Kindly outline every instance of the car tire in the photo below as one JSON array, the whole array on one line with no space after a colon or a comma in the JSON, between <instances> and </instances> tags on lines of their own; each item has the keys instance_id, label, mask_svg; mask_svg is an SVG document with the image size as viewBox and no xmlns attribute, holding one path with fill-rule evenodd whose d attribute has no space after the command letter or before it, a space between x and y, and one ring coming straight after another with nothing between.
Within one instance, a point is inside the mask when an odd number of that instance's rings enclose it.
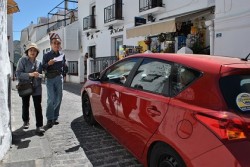
<instances>
[{"instance_id":1,"label":"car tire","mask_svg":"<svg viewBox=\"0 0 250 167\"><path fill-rule=\"evenodd\" d=\"M172 148L168 145L163 143L157 143L153 148L150 155L149 167L186 167L185 163L184 162L177 152Z\"/></svg>"},{"instance_id":2,"label":"car tire","mask_svg":"<svg viewBox=\"0 0 250 167\"><path fill-rule=\"evenodd\" d=\"M87 93L83 94L82 99L82 109L83 115L85 122L89 125L94 125L96 124L96 120L95 120L93 115L91 106L89 98L87 94L85 94Z\"/></svg>"}]
</instances>

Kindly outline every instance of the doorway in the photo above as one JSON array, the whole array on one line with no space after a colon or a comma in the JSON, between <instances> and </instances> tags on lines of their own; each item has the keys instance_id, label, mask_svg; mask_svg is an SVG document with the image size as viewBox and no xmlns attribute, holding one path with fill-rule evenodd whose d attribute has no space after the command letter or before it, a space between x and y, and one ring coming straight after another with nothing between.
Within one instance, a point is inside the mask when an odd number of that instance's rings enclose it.
<instances>
[{"instance_id":1,"label":"doorway","mask_svg":"<svg viewBox=\"0 0 250 167\"><path fill-rule=\"evenodd\" d=\"M115 38L115 55L119 60L120 58L120 56L124 54L123 51L124 51L123 48L123 38L122 37L119 37Z\"/></svg>"},{"instance_id":2,"label":"doorway","mask_svg":"<svg viewBox=\"0 0 250 167\"><path fill-rule=\"evenodd\" d=\"M96 46L89 46L89 50L88 48L89 52L87 53L89 53L89 57L93 58L94 60L96 57Z\"/></svg>"}]
</instances>

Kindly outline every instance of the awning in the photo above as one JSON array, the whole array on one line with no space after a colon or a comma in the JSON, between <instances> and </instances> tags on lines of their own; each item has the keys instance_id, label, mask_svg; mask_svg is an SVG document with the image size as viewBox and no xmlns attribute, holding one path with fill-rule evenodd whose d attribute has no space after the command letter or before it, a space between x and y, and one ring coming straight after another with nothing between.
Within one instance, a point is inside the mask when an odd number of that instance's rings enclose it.
<instances>
[{"instance_id":1,"label":"awning","mask_svg":"<svg viewBox=\"0 0 250 167\"><path fill-rule=\"evenodd\" d=\"M174 32L176 31L176 22L181 22L187 20L187 17L189 20L195 18L200 17L213 13L214 7L212 6L213 7L208 7L206 8L193 11L180 14L168 17L163 18L158 22L156 22L149 24L142 25L127 29L126 32L127 38L130 38L142 36L156 35L161 33Z\"/></svg>"},{"instance_id":2,"label":"awning","mask_svg":"<svg viewBox=\"0 0 250 167\"><path fill-rule=\"evenodd\" d=\"M127 38L131 38L141 36L155 35L164 32L174 32L176 31L175 20L176 19L169 19L171 20L166 20L150 24L143 25L134 27L126 30L126 32Z\"/></svg>"},{"instance_id":3,"label":"awning","mask_svg":"<svg viewBox=\"0 0 250 167\"><path fill-rule=\"evenodd\" d=\"M13 0L8 0L7 3L7 14L12 14L20 11L19 10L17 3Z\"/></svg>"}]
</instances>

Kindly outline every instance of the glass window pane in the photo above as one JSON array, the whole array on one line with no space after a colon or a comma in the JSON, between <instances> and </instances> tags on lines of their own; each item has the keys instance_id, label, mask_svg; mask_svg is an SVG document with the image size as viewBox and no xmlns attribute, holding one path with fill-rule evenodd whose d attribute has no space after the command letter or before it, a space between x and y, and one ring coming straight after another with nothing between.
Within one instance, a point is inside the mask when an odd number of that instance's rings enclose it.
<instances>
[{"instance_id":1,"label":"glass window pane","mask_svg":"<svg viewBox=\"0 0 250 167\"><path fill-rule=\"evenodd\" d=\"M187 67L183 66L179 64L174 64L173 70L172 73L172 80L171 85L172 95L174 96L181 92L183 90L191 84L195 79L199 77L201 73L200 72Z\"/></svg>"},{"instance_id":2,"label":"glass window pane","mask_svg":"<svg viewBox=\"0 0 250 167\"><path fill-rule=\"evenodd\" d=\"M115 83L120 84L125 84L126 80L126 79L135 65L138 60L139 59L128 59L112 66L110 67L102 77L102 79L106 81Z\"/></svg>"},{"instance_id":3,"label":"glass window pane","mask_svg":"<svg viewBox=\"0 0 250 167\"><path fill-rule=\"evenodd\" d=\"M249 113L250 111L250 75L230 75L232 76L227 76L220 79L220 87L222 91L224 97L229 107L230 108L234 110L238 111L242 113Z\"/></svg>"},{"instance_id":4,"label":"glass window pane","mask_svg":"<svg viewBox=\"0 0 250 167\"><path fill-rule=\"evenodd\" d=\"M133 80L131 84L131 87L144 90L153 92L158 93L162 93L163 89L165 84L169 82L169 78L171 70L171 65L168 63L157 60L149 59L147 59L143 61L143 62L136 73L135 78L134 76Z\"/></svg>"}]
</instances>

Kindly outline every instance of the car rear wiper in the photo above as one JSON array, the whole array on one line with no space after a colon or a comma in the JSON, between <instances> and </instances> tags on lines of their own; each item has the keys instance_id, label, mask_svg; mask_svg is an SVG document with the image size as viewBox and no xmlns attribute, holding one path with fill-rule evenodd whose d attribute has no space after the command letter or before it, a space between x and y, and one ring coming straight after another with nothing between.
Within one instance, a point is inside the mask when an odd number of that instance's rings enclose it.
<instances>
[{"instance_id":1,"label":"car rear wiper","mask_svg":"<svg viewBox=\"0 0 250 167\"><path fill-rule=\"evenodd\" d=\"M246 61L248 61L248 57L250 56L250 52L246 57L247 58L241 58L241 60Z\"/></svg>"}]
</instances>

